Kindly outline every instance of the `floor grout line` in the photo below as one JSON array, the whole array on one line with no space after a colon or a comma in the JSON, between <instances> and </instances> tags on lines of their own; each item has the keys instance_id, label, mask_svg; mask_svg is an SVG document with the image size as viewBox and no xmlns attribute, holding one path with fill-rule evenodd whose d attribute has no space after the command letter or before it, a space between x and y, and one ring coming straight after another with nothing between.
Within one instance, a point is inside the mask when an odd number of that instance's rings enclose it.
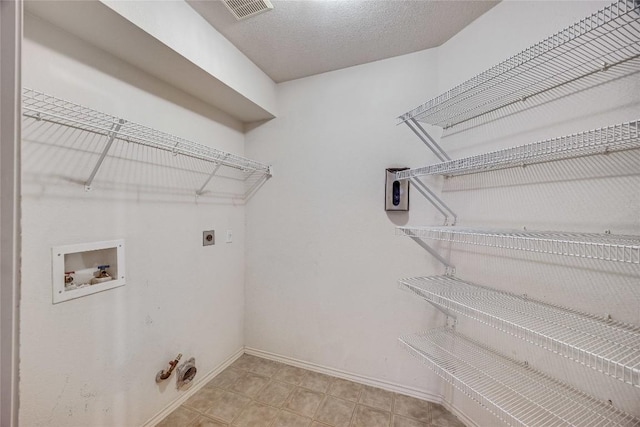
<instances>
[{"instance_id":1,"label":"floor grout line","mask_svg":"<svg viewBox=\"0 0 640 427\"><path fill-rule=\"evenodd\" d=\"M357 410L358 402L360 396L358 396L358 398L355 403L354 408L352 411L352 413L349 422L349 426L351 426L353 425Z\"/></svg>"},{"instance_id":2,"label":"floor grout line","mask_svg":"<svg viewBox=\"0 0 640 427\"><path fill-rule=\"evenodd\" d=\"M312 423L317 420L316 416L318 415L318 411L321 409L328 398L328 393L325 393L323 398L318 406L314 412L314 413L311 418L312 418Z\"/></svg>"}]
</instances>

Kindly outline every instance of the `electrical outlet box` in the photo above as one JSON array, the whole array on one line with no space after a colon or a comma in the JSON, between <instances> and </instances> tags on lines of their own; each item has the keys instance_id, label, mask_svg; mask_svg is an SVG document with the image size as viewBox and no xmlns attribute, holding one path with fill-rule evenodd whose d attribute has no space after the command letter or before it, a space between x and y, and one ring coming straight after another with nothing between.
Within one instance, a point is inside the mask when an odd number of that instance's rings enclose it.
<instances>
[{"instance_id":1,"label":"electrical outlet box","mask_svg":"<svg viewBox=\"0 0 640 427\"><path fill-rule=\"evenodd\" d=\"M96 293L125 285L125 277L124 240L107 241L52 247L52 278L53 300L54 304Z\"/></svg>"},{"instance_id":2,"label":"electrical outlet box","mask_svg":"<svg viewBox=\"0 0 640 427\"><path fill-rule=\"evenodd\" d=\"M208 231L203 231L203 238L202 242L203 246L215 245L215 232L214 230L210 230Z\"/></svg>"}]
</instances>

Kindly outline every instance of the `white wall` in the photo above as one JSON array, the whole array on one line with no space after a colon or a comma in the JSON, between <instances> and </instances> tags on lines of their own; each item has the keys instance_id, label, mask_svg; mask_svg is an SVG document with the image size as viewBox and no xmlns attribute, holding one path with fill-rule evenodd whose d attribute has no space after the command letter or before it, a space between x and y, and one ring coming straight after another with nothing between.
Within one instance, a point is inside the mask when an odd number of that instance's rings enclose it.
<instances>
[{"instance_id":1,"label":"white wall","mask_svg":"<svg viewBox=\"0 0 640 427\"><path fill-rule=\"evenodd\" d=\"M399 335L436 322L437 311L397 289L395 282L400 277L435 271L437 266L415 243L395 236L394 225L431 219L434 215L416 193L412 194L410 213L387 214L384 209L384 189L385 169L428 160L426 149L395 124L394 118L406 109L405 98L415 91L428 95L436 95L436 56L433 50L279 84L279 117L247 134L247 154L274 164L275 176L247 205L246 346L409 387L418 387L436 395L440 394L440 382L429 372L408 367L406 356L397 341Z\"/></svg>"},{"instance_id":2,"label":"white wall","mask_svg":"<svg viewBox=\"0 0 640 427\"><path fill-rule=\"evenodd\" d=\"M175 376L158 387L153 379L179 351L187 358L196 357L200 379L243 346L244 278L244 209L242 201L223 193L240 189L222 179L211 181L210 192L196 200L193 193L204 182L211 167L132 144L117 142L96 178L91 193L82 188L105 141L99 137L27 119L24 126L23 156L22 221L23 230L20 373L20 426L140 425L184 393L175 390ZM242 155L245 147L241 123L169 87L134 68L29 15L25 24L23 85L201 143ZM127 282L125 286L52 306L51 246L124 238L126 242ZM202 248L202 230L234 230L234 243Z\"/></svg>"},{"instance_id":3,"label":"white wall","mask_svg":"<svg viewBox=\"0 0 640 427\"><path fill-rule=\"evenodd\" d=\"M294 81L279 85L279 118L247 133L247 154L273 162L278 177L251 201L247 213L246 346L437 393L440 383L394 344L398 335L442 325L444 320L429 306L396 289L397 278L441 273L444 269L412 242L393 235L394 221L383 212L383 168L402 165L419 166L437 161L406 127L395 127L393 118L608 4L588 2L504 2L491 10L440 48ZM498 227L640 234L639 152L627 152L443 180L428 180L458 214L460 224ZM640 324L640 278L636 266L457 246L450 254L459 277L596 314L610 313L617 320ZM528 110L491 115L446 131L441 144L454 158L637 119L640 89L636 62L562 90L560 99L551 94L530 101ZM529 363L638 415L638 391L594 371L461 319L459 329ZM409 216L394 216L395 222L438 224L442 219L413 191ZM483 425L494 422L483 410L447 389L446 393L453 404ZM429 127L438 139L442 131Z\"/></svg>"}]
</instances>

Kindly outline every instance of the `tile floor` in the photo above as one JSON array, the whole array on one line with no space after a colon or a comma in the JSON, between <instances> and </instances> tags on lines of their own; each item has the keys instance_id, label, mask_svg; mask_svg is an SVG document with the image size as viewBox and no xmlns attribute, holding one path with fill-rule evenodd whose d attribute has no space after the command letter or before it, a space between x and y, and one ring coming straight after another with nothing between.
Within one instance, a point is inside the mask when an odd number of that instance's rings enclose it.
<instances>
[{"instance_id":1,"label":"tile floor","mask_svg":"<svg viewBox=\"0 0 640 427\"><path fill-rule=\"evenodd\" d=\"M245 354L213 379L158 425L162 427L220 427L224 426L245 427L408 427L434 426L441 427L465 427L460 421L440 405L268 360Z\"/></svg>"}]
</instances>

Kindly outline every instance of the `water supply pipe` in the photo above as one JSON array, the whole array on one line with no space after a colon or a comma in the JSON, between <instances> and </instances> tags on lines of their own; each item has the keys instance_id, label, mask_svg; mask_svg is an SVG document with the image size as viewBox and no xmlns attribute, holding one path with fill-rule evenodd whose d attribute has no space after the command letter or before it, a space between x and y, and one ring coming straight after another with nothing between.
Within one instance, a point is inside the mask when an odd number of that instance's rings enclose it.
<instances>
[{"instance_id":1,"label":"water supply pipe","mask_svg":"<svg viewBox=\"0 0 640 427\"><path fill-rule=\"evenodd\" d=\"M156 376L156 382L158 383L170 377L173 371L176 367L182 355L180 352L175 359L169 362L169 365L167 369L159 371Z\"/></svg>"}]
</instances>

